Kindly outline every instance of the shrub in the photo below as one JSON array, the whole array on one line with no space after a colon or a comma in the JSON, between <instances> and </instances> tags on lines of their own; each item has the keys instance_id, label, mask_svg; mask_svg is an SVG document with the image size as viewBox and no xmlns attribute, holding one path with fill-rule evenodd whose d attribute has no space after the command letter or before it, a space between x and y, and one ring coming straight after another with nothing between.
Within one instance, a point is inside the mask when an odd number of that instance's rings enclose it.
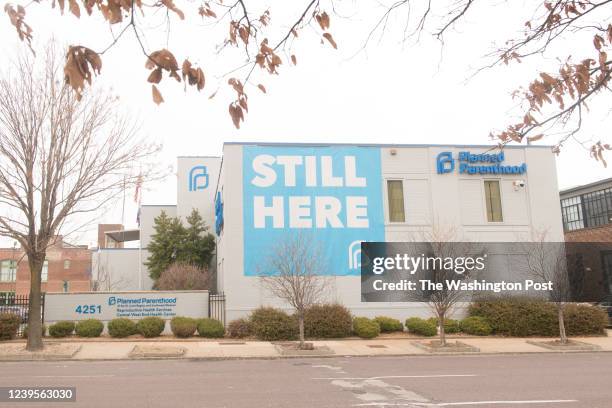
<instances>
[{"instance_id":1,"label":"shrub","mask_svg":"<svg viewBox=\"0 0 612 408\"><path fill-rule=\"evenodd\" d=\"M80 337L99 337L104 329L104 324L100 320L94 319L88 319L77 322L75 329L76 334Z\"/></svg>"},{"instance_id":2,"label":"shrub","mask_svg":"<svg viewBox=\"0 0 612 408\"><path fill-rule=\"evenodd\" d=\"M115 338L123 338L137 333L136 323L130 319L124 318L117 318L110 321L107 326L109 335Z\"/></svg>"},{"instance_id":3,"label":"shrub","mask_svg":"<svg viewBox=\"0 0 612 408\"><path fill-rule=\"evenodd\" d=\"M306 337L322 338L340 338L350 336L352 332L351 328L352 324L352 317L350 311L345 307L339 304L324 304L322 305L316 305L312 306L306 310L304 318L305 334Z\"/></svg>"},{"instance_id":4,"label":"shrub","mask_svg":"<svg viewBox=\"0 0 612 408\"><path fill-rule=\"evenodd\" d=\"M435 336L437 333L437 328L436 324L430 321L421 318L415 317L406 319L405 325L409 333L425 336Z\"/></svg>"},{"instance_id":5,"label":"shrub","mask_svg":"<svg viewBox=\"0 0 612 408\"><path fill-rule=\"evenodd\" d=\"M503 297L494 299L474 302L469 306L469 316L479 316L485 318L491 327L493 333L502 335L523 337L528 336L555 336L558 332L558 327L557 314L554 305L541 300L534 299L523 297Z\"/></svg>"},{"instance_id":6,"label":"shrub","mask_svg":"<svg viewBox=\"0 0 612 408\"><path fill-rule=\"evenodd\" d=\"M137 330L143 337L148 338L157 337L161 335L164 330L165 326L165 320L159 317L147 317L138 321L136 325Z\"/></svg>"},{"instance_id":7,"label":"shrub","mask_svg":"<svg viewBox=\"0 0 612 408\"><path fill-rule=\"evenodd\" d=\"M58 338L65 337L72 334L75 328L75 323L70 321L59 321L49 327L49 335L53 337Z\"/></svg>"},{"instance_id":8,"label":"shrub","mask_svg":"<svg viewBox=\"0 0 612 408\"><path fill-rule=\"evenodd\" d=\"M522 337L533 336L558 336L559 332L557 310L555 304L538 299L522 297L502 297L477 301L470 306L469 311L470 316L480 316L485 318L491 327L494 334ZM588 335L603 334L607 323L605 312L598 308L583 304L567 304L565 308L565 326L567 335Z\"/></svg>"},{"instance_id":9,"label":"shrub","mask_svg":"<svg viewBox=\"0 0 612 408\"><path fill-rule=\"evenodd\" d=\"M281 310L269 307L260 307L252 312L250 318L255 336L260 339L265 341L292 340L297 338L298 332L298 324L296 319Z\"/></svg>"},{"instance_id":10,"label":"shrub","mask_svg":"<svg viewBox=\"0 0 612 408\"><path fill-rule=\"evenodd\" d=\"M380 327L378 323L374 320L364 317L356 317L353 321L353 330L356 335L362 338L368 339L377 337L380 333Z\"/></svg>"},{"instance_id":11,"label":"shrub","mask_svg":"<svg viewBox=\"0 0 612 408\"><path fill-rule=\"evenodd\" d=\"M9 340L15 338L21 321L20 317L18 315L10 313L0 313L0 340Z\"/></svg>"},{"instance_id":12,"label":"shrub","mask_svg":"<svg viewBox=\"0 0 612 408\"><path fill-rule=\"evenodd\" d=\"M26 325L23 330L23 335L22 333L23 338L28 338L28 326ZM44 337L47 331L47 326L43 324L41 327L42 336Z\"/></svg>"},{"instance_id":13,"label":"shrub","mask_svg":"<svg viewBox=\"0 0 612 408\"><path fill-rule=\"evenodd\" d=\"M399 320L392 318L384 316L378 316L373 319L380 325L380 331L384 333L387 332L392 332L403 331L403 324Z\"/></svg>"},{"instance_id":14,"label":"shrub","mask_svg":"<svg viewBox=\"0 0 612 408\"><path fill-rule=\"evenodd\" d=\"M461 331L460 324L461 323L457 320L453 319L447 319L449 318L445 319L444 328L445 333L449 334L458 333ZM427 320L432 323L437 327L438 325L438 318L434 317L431 318Z\"/></svg>"},{"instance_id":15,"label":"shrub","mask_svg":"<svg viewBox=\"0 0 612 408\"><path fill-rule=\"evenodd\" d=\"M230 322L228 325L227 332L230 338L243 338L252 335L253 331L251 322L247 319L243 318L239 318Z\"/></svg>"},{"instance_id":16,"label":"shrub","mask_svg":"<svg viewBox=\"0 0 612 408\"><path fill-rule=\"evenodd\" d=\"M567 335L577 336L599 334L604 334L606 326L608 325L608 315L603 309L586 304L570 304L565 306L564 314L566 331Z\"/></svg>"},{"instance_id":17,"label":"shrub","mask_svg":"<svg viewBox=\"0 0 612 408\"><path fill-rule=\"evenodd\" d=\"M215 319L208 318L204 318L197 321L197 330L200 337L213 338L220 338L224 336L225 330L224 326L221 322Z\"/></svg>"},{"instance_id":18,"label":"shrub","mask_svg":"<svg viewBox=\"0 0 612 408\"><path fill-rule=\"evenodd\" d=\"M464 318L460 323L461 331L467 334L482 336L485 336L491 334L492 330L486 319L482 318L484 317L475 316Z\"/></svg>"},{"instance_id":19,"label":"shrub","mask_svg":"<svg viewBox=\"0 0 612 408\"><path fill-rule=\"evenodd\" d=\"M171 319L171 330L173 334L177 337L182 338L186 338L192 336L195 332L197 328L197 323L195 319L187 317L182 317L178 316Z\"/></svg>"}]
</instances>

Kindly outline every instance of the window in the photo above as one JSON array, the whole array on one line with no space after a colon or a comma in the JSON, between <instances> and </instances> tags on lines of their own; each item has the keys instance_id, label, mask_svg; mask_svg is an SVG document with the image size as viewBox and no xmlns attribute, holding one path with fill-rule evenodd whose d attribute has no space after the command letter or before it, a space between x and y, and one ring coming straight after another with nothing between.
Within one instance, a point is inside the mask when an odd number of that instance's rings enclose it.
<instances>
[{"instance_id":1,"label":"window","mask_svg":"<svg viewBox=\"0 0 612 408\"><path fill-rule=\"evenodd\" d=\"M389 222L405 222L404 198L403 191L403 184L402 180L387 180L387 186L389 213Z\"/></svg>"},{"instance_id":2,"label":"window","mask_svg":"<svg viewBox=\"0 0 612 408\"><path fill-rule=\"evenodd\" d=\"M487 216L487 222L502 222L503 220L501 201L500 186L498 180L484 180L486 204Z\"/></svg>"},{"instance_id":3,"label":"window","mask_svg":"<svg viewBox=\"0 0 612 408\"><path fill-rule=\"evenodd\" d=\"M595 227L612 223L612 188L608 188L601 190L595 191L577 196L566 198L561 200L561 206L564 229L566 231L571 231L591 227Z\"/></svg>"},{"instance_id":4,"label":"window","mask_svg":"<svg viewBox=\"0 0 612 408\"><path fill-rule=\"evenodd\" d=\"M601 190L585 194L581 196L584 212L585 223L587 227L593 227L612 223L612 188Z\"/></svg>"},{"instance_id":5,"label":"window","mask_svg":"<svg viewBox=\"0 0 612 408\"><path fill-rule=\"evenodd\" d=\"M581 197L577 196L561 200L561 207L564 230L567 231L571 231L584 228L584 221Z\"/></svg>"},{"instance_id":6,"label":"window","mask_svg":"<svg viewBox=\"0 0 612 408\"><path fill-rule=\"evenodd\" d=\"M16 278L16 261L12 260L3 260L0 264L0 282L15 282Z\"/></svg>"},{"instance_id":7,"label":"window","mask_svg":"<svg viewBox=\"0 0 612 408\"><path fill-rule=\"evenodd\" d=\"M41 282L47 282L48 278L48 262L46 259L43 264L43 265L41 273Z\"/></svg>"},{"instance_id":8,"label":"window","mask_svg":"<svg viewBox=\"0 0 612 408\"><path fill-rule=\"evenodd\" d=\"M70 269L70 267L71 261L67 259L68 260L64 260L64 269Z\"/></svg>"}]
</instances>

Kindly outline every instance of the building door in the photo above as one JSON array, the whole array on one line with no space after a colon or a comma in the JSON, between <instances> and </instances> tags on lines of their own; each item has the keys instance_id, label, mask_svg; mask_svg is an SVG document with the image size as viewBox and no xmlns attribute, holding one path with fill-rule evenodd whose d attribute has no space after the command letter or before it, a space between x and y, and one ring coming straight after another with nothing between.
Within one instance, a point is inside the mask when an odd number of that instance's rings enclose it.
<instances>
[{"instance_id":1,"label":"building door","mask_svg":"<svg viewBox=\"0 0 612 408\"><path fill-rule=\"evenodd\" d=\"M602 253L602 266L604 271L604 275L606 279L608 295L612 294L612 251L606 251Z\"/></svg>"}]
</instances>

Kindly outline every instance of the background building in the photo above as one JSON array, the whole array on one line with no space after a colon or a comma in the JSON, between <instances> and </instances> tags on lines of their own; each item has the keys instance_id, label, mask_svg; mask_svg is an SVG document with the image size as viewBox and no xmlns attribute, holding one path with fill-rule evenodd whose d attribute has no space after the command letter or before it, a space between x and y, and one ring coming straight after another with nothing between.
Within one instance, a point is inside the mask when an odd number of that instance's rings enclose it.
<instances>
[{"instance_id":1,"label":"background building","mask_svg":"<svg viewBox=\"0 0 612 408\"><path fill-rule=\"evenodd\" d=\"M612 293L612 177L600 181L560 191L560 200L565 238L568 243L568 252L572 252L578 268L584 271L585 279L584 295L590 299L599 299L603 300Z\"/></svg>"},{"instance_id":2,"label":"background building","mask_svg":"<svg viewBox=\"0 0 612 408\"><path fill-rule=\"evenodd\" d=\"M63 241L63 237L58 236L54 244L47 249L47 255L42 272L42 292L68 292L89 291L91 282L91 252L86 245L73 245ZM28 295L30 288L30 271L27 256L16 244L13 248L0 248L0 292L7 292L19 295Z\"/></svg>"}]
</instances>

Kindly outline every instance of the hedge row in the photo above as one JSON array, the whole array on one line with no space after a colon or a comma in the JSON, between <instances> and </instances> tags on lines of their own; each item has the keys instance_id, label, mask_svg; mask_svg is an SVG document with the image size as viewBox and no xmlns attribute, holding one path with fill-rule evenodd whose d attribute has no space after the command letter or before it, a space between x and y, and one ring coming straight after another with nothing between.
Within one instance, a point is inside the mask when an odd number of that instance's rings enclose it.
<instances>
[{"instance_id":1,"label":"hedge row","mask_svg":"<svg viewBox=\"0 0 612 408\"><path fill-rule=\"evenodd\" d=\"M124 338L136 334L149 338L160 336L166 325L166 321L158 317L149 317L136 321L125 318L117 318L108 322L107 327L109 335L115 338ZM224 336L225 330L222 323L213 319L194 319L186 317L175 317L170 322L170 326L174 335L178 337L189 337L197 332L200 337L218 338ZM104 323L96 319L88 319L77 322L67 321L60 321L53 324L48 327L49 336L56 338L62 338L75 334L80 337L99 337L104 329ZM15 338L19 327L20 321L18 317L12 314L0 314L0 339L4 340ZM43 336L48 329L44 324L42 330ZM24 337L27 337L28 330L27 325L24 330Z\"/></svg>"},{"instance_id":2,"label":"hedge row","mask_svg":"<svg viewBox=\"0 0 612 408\"><path fill-rule=\"evenodd\" d=\"M555 304L530 298L524 298L512 297L480 300L471 304L469 308L469 315L481 317L487 321L491 328L493 334L518 337L537 336L555 336L559 334L558 313ZM602 309L586 304L566 304L564 311L564 319L567 336L591 335L598 335L603 334L608 323L608 316Z\"/></svg>"}]
</instances>

